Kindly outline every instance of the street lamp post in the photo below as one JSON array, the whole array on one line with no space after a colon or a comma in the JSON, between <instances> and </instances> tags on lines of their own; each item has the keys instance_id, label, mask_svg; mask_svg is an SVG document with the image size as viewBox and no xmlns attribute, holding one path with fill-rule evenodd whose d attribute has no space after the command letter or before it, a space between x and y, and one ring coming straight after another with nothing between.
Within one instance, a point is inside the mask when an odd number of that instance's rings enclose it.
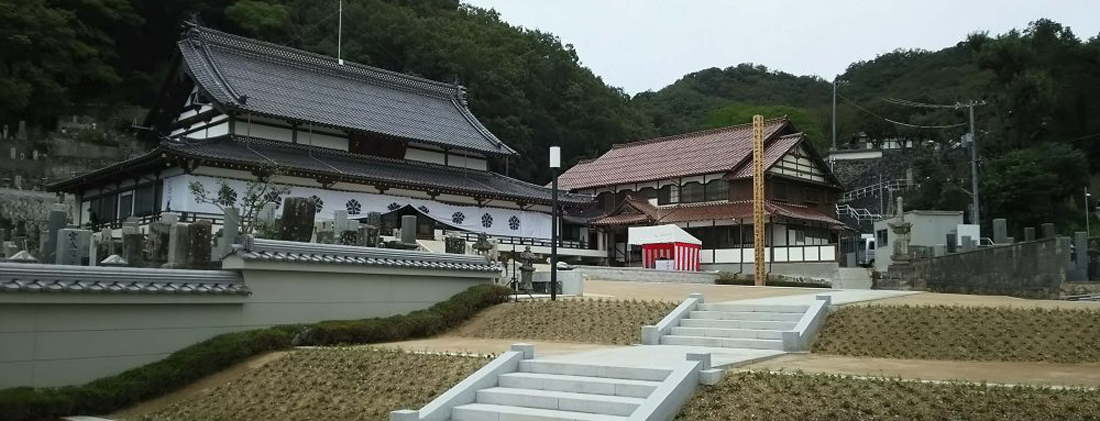
<instances>
[{"instance_id":1,"label":"street lamp post","mask_svg":"<svg viewBox=\"0 0 1100 421\"><path fill-rule=\"evenodd\" d=\"M552 220L551 243L551 258L550 295L552 301L556 301L557 277L557 266L558 222L559 216L557 199L558 193L558 169L561 165L560 147L556 146L551 146L549 153L549 164L552 174L552 193L551 212Z\"/></svg>"}]
</instances>

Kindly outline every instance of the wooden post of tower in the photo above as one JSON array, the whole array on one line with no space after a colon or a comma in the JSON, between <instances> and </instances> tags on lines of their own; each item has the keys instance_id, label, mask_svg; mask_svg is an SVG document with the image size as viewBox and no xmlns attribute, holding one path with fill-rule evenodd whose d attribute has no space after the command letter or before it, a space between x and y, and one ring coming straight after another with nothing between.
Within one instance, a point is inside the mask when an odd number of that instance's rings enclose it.
<instances>
[{"instance_id":1,"label":"wooden post of tower","mask_svg":"<svg viewBox=\"0 0 1100 421\"><path fill-rule=\"evenodd\" d=\"M763 131L764 119L762 115L753 115L753 205L754 255L754 285L759 286L764 286L766 282L765 265L765 223L764 190Z\"/></svg>"}]
</instances>

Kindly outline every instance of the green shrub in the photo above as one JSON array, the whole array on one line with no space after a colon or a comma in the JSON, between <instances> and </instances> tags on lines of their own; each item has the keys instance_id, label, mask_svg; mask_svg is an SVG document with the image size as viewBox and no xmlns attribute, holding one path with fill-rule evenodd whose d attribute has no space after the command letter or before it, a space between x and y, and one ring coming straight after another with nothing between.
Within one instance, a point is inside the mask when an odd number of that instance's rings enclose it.
<instances>
[{"instance_id":1,"label":"green shrub","mask_svg":"<svg viewBox=\"0 0 1100 421\"><path fill-rule=\"evenodd\" d=\"M511 290L497 285L484 284L475 286L429 308L403 315L352 321L328 321L310 325L280 326L264 329L223 334L180 350L162 360L79 386L44 388L19 387L0 390L0 421L46 420L74 414L104 414L159 396L264 352L288 348L295 345L361 344L393 341L432 335L453 327L475 315L479 311L495 304L507 301Z\"/></svg>"}]
</instances>

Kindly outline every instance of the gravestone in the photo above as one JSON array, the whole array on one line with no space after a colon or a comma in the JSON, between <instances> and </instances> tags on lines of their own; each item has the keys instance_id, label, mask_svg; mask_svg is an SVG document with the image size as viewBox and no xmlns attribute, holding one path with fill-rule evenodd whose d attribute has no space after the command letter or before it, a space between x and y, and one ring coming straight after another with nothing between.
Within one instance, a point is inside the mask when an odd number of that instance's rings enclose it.
<instances>
[{"instance_id":1,"label":"gravestone","mask_svg":"<svg viewBox=\"0 0 1100 421\"><path fill-rule=\"evenodd\" d=\"M1007 244L1015 244L1015 237L1007 237L1006 242L1007 240Z\"/></svg>"},{"instance_id":2,"label":"gravestone","mask_svg":"<svg viewBox=\"0 0 1100 421\"><path fill-rule=\"evenodd\" d=\"M55 252L55 260L56 264L65 265L87 265L90 254L90 245L92 232L90 230L71 228L64 228L59 231L56 240L57 248Z\"/></svg>"},{"instance_id":3,"label":"gravestone","mask_svg":"<svg viewBox=\"0 0 1100 421\"><path fill-rule=\"evenodd\" d=\"M1024 241L1026 242L1035 241L1036 239L1036 232L1034 227L1028 227L1024 228Z\"/></svg>"},{"instance_id":4,"label":"gravestone","mask_svg":"<svg viewBox=\"0 0 1100 421\"><path fill-rule=\"evenodd\" d=\"M1083 281L1087 275L1088 267L1088 254L1089 244L1088 233L1079 231L1074 233L1074 244L1076 256L1076 267L1079 272L1079 279Z\"/></svg>"},{"instance_id":5,"label":"gravestone","mask_svg":"<svg viewBox=\"0 0 1100 421\"><path fill-rule=\"evenodd\" d=\"M1044 239L1055 238L1056 234L1055 224L1051 223L1042 223L1041 226L1041 238Z\"/></svg>"},{"instance_id":6,"label":"gravestone","mask_svg":"<svg viewBox=\"0 0 1100 421\"><path fill-rule=\"evenodd\" d=\"M449 236L445 238L445 249L446 253L455 254L466 254L466 239L456 236Z\"/></svg>"},{"instance_id":7,"label":"gravestone","mask_svg":"<svg viewBox=\"0 0 1100 421\"><path fill-rule=\"evenodd\" d=\"M121 256L129 266L136 267L145 267L145 262L144 253L145 247L144 242L145 236L139 232L135 233L128 233L124 230L122 237Z\"/></svg>"},{"instance_id":8,"label":"gravestone","mask_svg":"<svg viewBox=\"0 0 1100 421\"><path fill-rule=\"evenodd\" d=\"M57 236L59 231L67 227L68 221L68 206L59 203L52 205L48 216L46 244L42 246L43 253L38 256L45 262L55 261L54 254L57 248Z\"/></svg>"},{"instance_id":9,"label":"gravestone","mask_svg":"<svg viewBox=\"0 0 1100 421\"><path fill-rule=\"evenodd\" d=\"M287 197L284 201L282 217L281 216L278 239L281 240L303 242L310 242L313 233L314 221L316 214L316 204L312 199L301 197Z\"/></svg>"},{"instance_id":10,"label":"gravestone","mask_svg":"<svg viewBox=\"0 0 1100 421\"><path fill-rule=\"evenodd\" d=\"M953 230L946 235L946 252L950 254L951 253L956 253L958 248L957 246L958 244L957 235Z\"/></svg>"},{"instance_id":11,"label":"gravestone","mask_svg":"<svg viewBox=\"0 0 1100 421\"><path fill-rule=\"evenodd\" d=\"M230 208L226 210L222 228L219 236L217 240L217 258L219 259L229 254L233 244L235 244L240 233L240 221L239 212L234 208Z\"/></svg>"},{"instance_id":12,"label":"gravestone","mask_svg":"<svg viewBox=\"0 0 1100 421\"><path fill-rule=\"evenodd\" d=\"M995 244L1003 244L1007 243L1007 220L1003 218L997 218L993 220L993 240Z\"/></svg>"},{"instance_id":13,"label":"gravestone","mask_svg":"<svg viewBox=\"0 0 1100 421\"><path fill-rule=\"evenodd\" d=\"M180 214L175 212L161 212L159 221L164 223L173 224L178 223L180 218Z\"/></svg>"},{"instance_id":14,"label":"gravestone","mask_svg":"<svg viewBox=\"0 0 1100 421\"><path fill-rule=\"evenodd\" d=\"M320 221L315 224L316 242L320 244L335 244L335 233L333 223L330 221Z\"/></svg>"},{"instance_id":15,"label":"gravestone","mask_svg":"<svg viewBox=\"0 0 1100 421\"><path fill-rule=\"evenodd\" d=\"M173 224L165 222L163 220L149 224L149 234L146 246L145 259L141 259L146 261L149 267L161 267L167 263L169 250L171 232ZM133 262L132 259L127 261Z\"/></svg>"},{"instance_id":16,"label":"gravestone","mask_svg":"<svg viewBox=\"0 0 1100 421\"><path fill-rule=\"evenodd\" d=\"M185 267L189 269L210 269L212 253L212 225L210 221L206 220L201 220L194 223L189 224L187 231L188 238L187 246Z\"/></svg>"},{"instance_id":17,"label":"gravestone","mask_svg":"<svg viewBox=\"0 0 1100 421\"><path fill-rule=\"evenodd\" d=\"M403 215L401 218L401 227L400 231L401 235L401 242L405 244L416 244L417 222L417 215Z\"/></svg>"},{"instance_id":18,"label":"gravestone","mask_svg":"<svg viewBox=\"0 0 1100 421\"><path fill-rule=\"evenodd\" d=\"M2 254L4 258L11 258L20 251L19 247L12 241L4 241L2 244Z\"/></svg>"},{"instance_id":19,"label":"gravestone","mask_svg":"<svg viewBox=\"0 0 1100 421\"><path fill-rule=\"evenodd\" d=\"M345 230L340 233L339 244L344 245L350 245L357 246L361 245L361 241L357 230Z\"/></svg>"},{"instance_id":20,"label":"gravestone","mask_svg":"<svg viewBox=\"0 0 1100 421\"><path fill-rule=\"evenodd\" d=\"M95 242L95 246L92 250L93 254L89 260L90 264L94 265L99 261L111 255L116 253L113 242L113 231L109 228L102 228Z\"/></svg>"},{"instance_id":21,"label":"gravestone","mask_svg":"<svg viewBox=\"0 0 1100 421\"><path fill-rule=\"evenodd\" d=\"M136 234L140 233L140 223L138 219L134 217L129 217L122 223L121 234L123 235L132 234Z\"/></svg>"},{"instance_id":22,"label":"gravestone","mask_svg":"<svg viewBox=\"0 0 1100 421\"><path fill-rule=\"evenodd\" d=\"M366 217L360 225L360 232L361 240L366 247L378 247L380 244L380 235L381 213L377 212L368 212Z\"/></svg>"},{"instance_id":23,"label":"gravestone","mask_svg":"<svg viewBox=\"0 0 1100 421\"><path fill-rule=\"evenodd\" d=\"M347 210L342 209L338 209L334 211L333 226L333 231L337 233L341 233L348 230L348 215Z\"/></svg>"},{"instance_id":24,"label":"gravestone","mask_svg":"<svg viewBox=\"0 0 1100 421\"><path fill-rule=\"evenodd\" d=\"M940 257L945 255L946 253L946 246L943 244L936 244L933 248L933 257Z\"/></svg>"},{"instance_id":25,"label":"gravestone","mask_svg":"<svg viewBox=\"0 0 1100 421\"><path fill-rule=\"evenodd\" d=\"M189 229L191 224L187 223L178 223L171 226L168 246L167 261L162 267L177 269L184 268L188 260L190 245L190 240Z\"/></svg>"},{"instance_id":26,"label":"gravestone","mask_svg":"<svg viewBox=\"0 0 1100 421\"><path fill-rule=\"evenodd\" d=\"M962 251L965 252L972 251L973 249L972 244L973 246L973 241L970 236L966 235L965 235L961 237L962 247Z\"/></svg>"}]
</instances>

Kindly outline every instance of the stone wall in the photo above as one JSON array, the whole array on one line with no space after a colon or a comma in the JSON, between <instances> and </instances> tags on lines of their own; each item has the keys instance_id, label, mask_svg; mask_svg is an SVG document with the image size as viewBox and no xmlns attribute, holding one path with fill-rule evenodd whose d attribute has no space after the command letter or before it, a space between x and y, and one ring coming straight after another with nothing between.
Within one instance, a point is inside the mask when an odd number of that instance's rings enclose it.
<instances>
[{"instance_id":1,"label":"stone wall","mask_svg":"<svg viewBox=\"0 0 1100 421\"><path fill-rule=\"evenodd\" d=\"M1069 239L1064 236L1034 241L980 248L976 250L917 260L908 265L893 265L876 287L880 289L912 289L938 292L993 295L1006 295L1027 298L1058 299L1061 294L1061 286L1066 279L1071 251Z\"/></svg>"}]
</instances>

